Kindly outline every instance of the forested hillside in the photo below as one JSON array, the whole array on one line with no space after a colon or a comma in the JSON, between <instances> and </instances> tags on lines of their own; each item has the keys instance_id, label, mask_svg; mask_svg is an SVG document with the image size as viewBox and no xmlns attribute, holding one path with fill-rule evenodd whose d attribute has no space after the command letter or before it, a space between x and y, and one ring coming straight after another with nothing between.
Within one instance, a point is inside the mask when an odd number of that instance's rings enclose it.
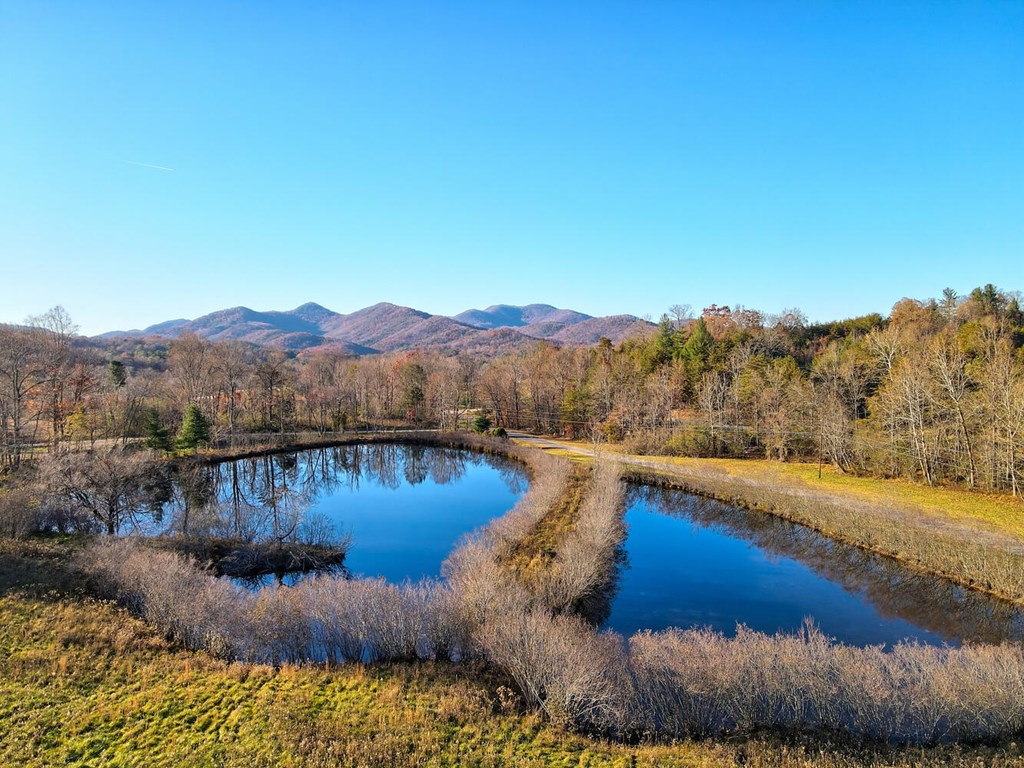
<instances>
[{"instance_id":1,"label":"forested hillside","mask_svg":"<svg viewBox=\"0 0 1024 768\"><path fill-rule=\"evenodd\" d=\"M163 346L122 339L101 344L76 337L71 319L59 307L23 326L0 326L0 453L4 467L15 467L27 452L61 441L128 440L178 432L187 407L194 404L210 424L213 439L248 432L330 431L404 423L450 430L468 425L467 414L484 415L493 425L624 444L631 452L687 455L819 459L843 471L1020 493L1024 463L1024 318L1017 294L987 285L961 297L948 288L939 299L902 300L888 313L812 325L795 309L774 316L741 307L709 306L696 317L685 307L674 307L653 332L614 344L606 338L589 347L562 348L544 340L508 355L446 354L431 349L356 357L345 345L290 353L236 341L213 342L189 332Z\"/></svg>"},{"instance_id":2,"label":"forested hillside","mask_svg":"<svg viewBox=\"0 0 1024 768\"><path fill-rule=\"evenodd\" d=\"M340 314L314 303L304 304L292 310L259 312L240 306L211 313L195 319L166 321L140 330L108 332L96 338L111 344L142 339L158 344L190 333L213 342L237 341L294 352L326 347L358 355L433 348L446 354L481 354L492 356L523 351L540 339L561 345L586 346L605 336L616 342L649 331L651 323L631 315L596 317L543 304L533 304L525 306L495 305L483 310L471 309L452 317L434 315L408 307L383 302L346 314Z\"/></svg>"}]
</instances>

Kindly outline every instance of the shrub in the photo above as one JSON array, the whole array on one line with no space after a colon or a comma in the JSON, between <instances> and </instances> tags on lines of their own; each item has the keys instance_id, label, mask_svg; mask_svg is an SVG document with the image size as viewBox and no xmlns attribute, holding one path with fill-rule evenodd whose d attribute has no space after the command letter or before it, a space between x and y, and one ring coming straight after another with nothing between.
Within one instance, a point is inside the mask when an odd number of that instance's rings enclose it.
<instances>
[{"instance_id":1,"label":"shrub","mask_svg":"<svg viewBox=\"0 0 1024 768\"><path fill-rule=\"evenodd\" d=\"M304 581L293 587L266 587L253 594L198 567L194 560L173 553L151 549L134 539L112 539L93 542L79 556L78 563L101 593L119 600L127 608L189 648L206 650L220 656L269 664L313 662L381 661L462 655L464 633L458 624L460 615L452 602L450 589L436 582L395 585L380 579L349 580L339 576L322 576Z\"/></svg>"},{"instance_id":2,"label":"shrub","mask_svg":"<svg viewBox=\"0 0 1024 768\"><path fill-rule=\"evenodd\" d=\"M1019 733L1024 723L1024 655L1019 645L942 648L902 643L887 653L880 647L857 648L834 643L810 625L798 634L770 636L741 627L733 639L705 629L636 634L629 642L629 663L635 696L630 708L633 728L677 736L776 728L810 730L845 730L856 735L898 742L928 743L997 738Z\"/></svg>"},{"instance_id":3,"label":"shrub","mask_svg":"<svg viewBox=\"0 0 1024 768\"><path fill-rule=\"evenodd\" d=\"M38 482L47 494L47 506L71 519L86 521L112 535L118 533L125 524L136 522L148 499L147 486L153 475L153 464L145 455L118 450L87 452L76 452L61 448L54 450L38 461Z\"/></svg>"},{"instance_id":4,"label":"shrub","mask_svg":"<svg viewBox=\"0 0 1024 768\"><path fill-rule=\"evenodd\" d=\"M626 534L622 519L626 489L620 479L621 469L617 464L602 461L595 470L579 509L574 527L559 543L554 561L541 577L539 586L545 605L554 613L577 612L594 618L602 614L597 605L613 586L616 578L620 548Z\"/></svg>"},{"instance_id":5,"label":"shrub","mask_svg":"<svg viewBox=\"0 0 1024 768\"><path fill-rule=\"evenodd\" d=\"M23 538L42 531L46 524L46 517L40 501L38 489L27 483L12 480L0 486L0 537Z\"/></svg>"}]
</instances>

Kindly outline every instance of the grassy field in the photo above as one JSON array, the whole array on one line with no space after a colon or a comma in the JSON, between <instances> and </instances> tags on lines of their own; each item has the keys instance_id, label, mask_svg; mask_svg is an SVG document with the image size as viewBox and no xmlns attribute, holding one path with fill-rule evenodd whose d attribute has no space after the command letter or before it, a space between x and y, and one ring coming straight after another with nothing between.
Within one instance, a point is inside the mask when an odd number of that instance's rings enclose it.
<instances>
[{"instance_id":1,"label":"grassy field","mask_svg":"<svg viewBox=\"0 0 1024 768\"><path fill-rule=\"evenodd\" d=\"M846 495L866 502L901 506L930 515L976 526L981 529L1006 534L1024 541L1024 501L1004 494L990 494L952 487L933 487L901 479L881 479L845 474L828 465L823 466L820 480L817 463L768 461L763 459L712 459L657 456L636 456L623 453L615 446L601 445L601 451L607 455L615 455L627 460L654 461L670 466L710 469L735 477L776 485L789 486L797 485L838 495ZM551 453L585 461L577 450L592 450L592 444L553 441L565 446L564 450L552 449Z\"/></svg>"},{"instance_id":2,"label":"grassy field","mask_svg":"<svg viewBox=\"0 0 1024 768\"><path fill-rule=\"evenodd\" d=\"M1024 502L1004 494L988 494L950 487L933 487L901 479L879 479L845 474L829 466L824 466L819 480L817 465L813 463L789 462L785 463L762 460L673 458L662 459L680 465L703 463L719 469L727 473L766 482L801 483L811 488L851 495L868 502L897 504L916 508L931 515L946 517L1024 539Z\"/></svg>"},{"instance_id":3,"label":"grassy field","mask_svg":"<svg viewBox=\"0 0 1024 768\"><path fill-rule=\"evenodd\" d=\"M1024 765L1020 749L1014 744L922 750L898 750L798 738L623 746L560 731L525 710L505 680L478 666L443 664L281 668L229 664L174 647L113 604L84 595L66 565L70 544L44 542L27 545L0 541L0 764L26 766L83 765L108 766L459 766L683 766Z\"/></svg>"}]
</instances>

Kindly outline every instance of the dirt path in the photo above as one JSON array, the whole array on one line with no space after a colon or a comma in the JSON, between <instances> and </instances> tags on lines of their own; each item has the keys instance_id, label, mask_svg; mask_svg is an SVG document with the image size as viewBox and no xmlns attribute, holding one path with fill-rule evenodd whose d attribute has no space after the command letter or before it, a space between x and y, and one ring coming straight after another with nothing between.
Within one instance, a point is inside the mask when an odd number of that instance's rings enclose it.
<instances>
[{"instance_id":1,"label":"dirt path","mask_svg":"<svg viewBox=\"0 0 1024 768\"><path fill-rule=\"evenodd\" d=\"M614 451L604 451L568 441L564 442L523 432L509 431L508 436L519 443L543 450L556 449L579 456L615 461L622 464L660 470L672 471L681 474L679 465L664 461L622 454Z\"/></svg>"}]
</instances>

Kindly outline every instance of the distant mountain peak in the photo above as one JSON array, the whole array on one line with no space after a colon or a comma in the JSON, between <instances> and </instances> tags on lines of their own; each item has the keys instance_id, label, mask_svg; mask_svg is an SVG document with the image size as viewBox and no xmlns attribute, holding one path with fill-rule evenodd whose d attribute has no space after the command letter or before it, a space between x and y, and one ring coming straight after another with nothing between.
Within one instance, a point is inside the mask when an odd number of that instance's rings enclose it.
<instances>
[{"instance_id":1,"label":"distant mountain peak","mask_svg":"<svg viewBox=\"0 0 1024 768\"><path fill-rule=\"evenodd\" d=\"M553 322L565 324L573 324L590 319L591 316L571 310L561 309L548 304L531 304L523 306L496 304L484 310L474 309L467 310L457 315L453 319L471 326L482 329L490 329L507 327L516 328L543 322Z\"/></svg>"},{"instance_id":2,"label":"distant mountain peak","mask_svg":"<svg viewBox=\"0 0 1024 768\"><path fill-rule=\"evenodd\" d=\"M302 311L322 311L334 313L327 309L323 306L315 302L307 302L290 311L296 313Z\"/></svg>"},{"instance_id":3,"label":"distant mountain peak","mask_svg":"<svg viewBox=\"0 0 1024 768\"><path fill-rule=\"evenodd\" d=\"M190 332L213 341L236 341L297 351L331 348L351 354L367 354L412 349L435 349L484 355L505 353L528 348L539 340L576 346L594 343L603 335L617 342L626 336L645 331L650 325L630 315L600 318L546 304L515 305L497 304L482 310L472 309L450 318L387 302L381 302L343 315L314 302L308 302L288 311L256 311L242 305L214 312L192 320L175 320L150 326L143 330L102 334L101 338L152 336L171 339Z\"/></svg>"},{"instance_id":4,"label":"distant mountain peak","mask_svg":"<svg viewBox=\"0 0 1024 768\"><path fill-rule=\"evenodd\" d=\"M315 302L307 302L288 312L282 313L293 316L318 325L330 318L336 317L338 313L332 311Z\"/></svg>"}]
</instances>

